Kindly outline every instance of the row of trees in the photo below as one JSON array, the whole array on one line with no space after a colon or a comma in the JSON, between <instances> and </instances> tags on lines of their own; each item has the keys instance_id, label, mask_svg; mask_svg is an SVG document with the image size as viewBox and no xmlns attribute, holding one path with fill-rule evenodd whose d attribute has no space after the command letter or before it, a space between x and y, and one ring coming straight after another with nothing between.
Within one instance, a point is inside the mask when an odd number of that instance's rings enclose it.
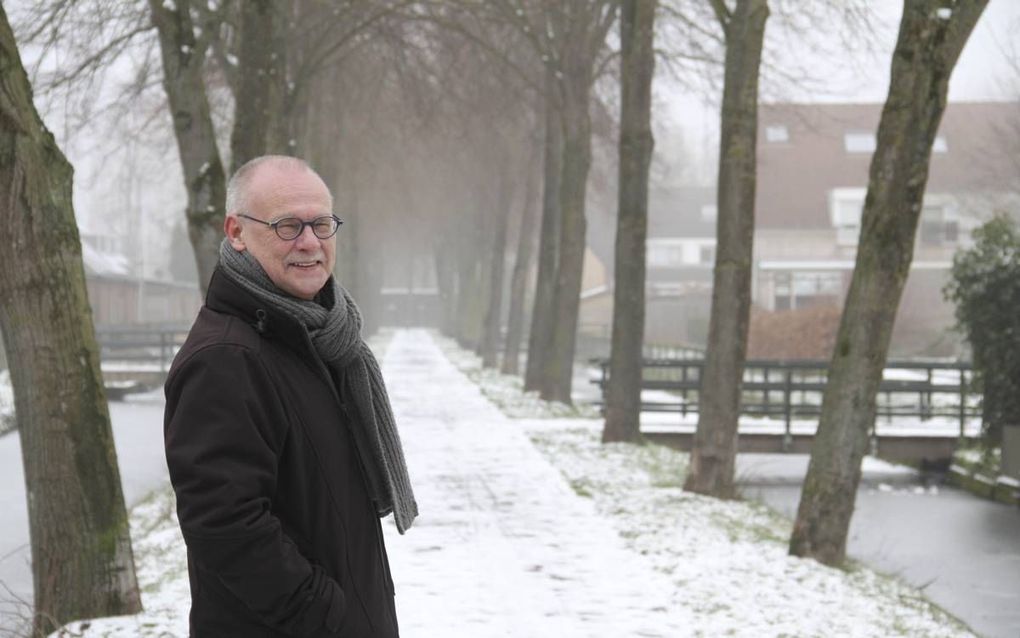
<instances>
[{"instance_id":1,"label":"row of trees","mask_svg":"<svg viewBox=\"0 0 1020 638\"><path fill-rule=\"evenodd\" d=\"M611 376L603 441L638 441L648 179L653 143L650 120L656 30L678 25L691 42L662 60L705 60L707 50L724 52L718 194L718 244L703 403L686 489L726 497L733 494L733 464L749 312L758 92L769 0L571 0L514 0L262 1L38 1L25 16L22 34L46 56L61 47L64 33L93 29L69 59L41 82L49 89L71 91L122 55L143 61L119 102L143 108L155 87L161 97L151 122L172 132L187 198L185 217L202 288L216 265L227 171L266 151L307 156L331 187L346 221L338 252L340 277L374 318L385 250L419 252L433 257L445 331L479 350L485 364L516 372L527 332L525 387L548 399L570 403L589 197L611 178L588 179L600 152L617 154L617 229ZM5 130L3 179L16 206L3 230L0 321L11 362L29 488L35 576L38 632L71 618L137 610L126 523L81 274L81 259L70 203L70 172L36 114L12 37L3 41L5 89ZM931 146L945 102L947 78L986 0L906 0L890 88L874 157L858 258L791 550L830 563L840 563L863 451L892 323L910 259ZM65 452L51 480L37 474L56 448ZM80 571L117 576L71 588L56 583L86 583ZM72 540L52 534L56 528L83 531ZM504 313L510 318L502 354L499 340ZM35 269L17 271L29 250Z\"/></svg>"}]
</instances>

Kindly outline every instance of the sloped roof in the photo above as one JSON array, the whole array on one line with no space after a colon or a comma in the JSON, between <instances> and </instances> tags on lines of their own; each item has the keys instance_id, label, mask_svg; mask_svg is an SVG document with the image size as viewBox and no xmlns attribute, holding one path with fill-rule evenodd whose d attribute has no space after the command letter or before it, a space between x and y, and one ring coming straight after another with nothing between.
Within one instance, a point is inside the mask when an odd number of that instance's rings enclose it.
<instances>
[{"instance_id":1,"label":"sloped roof","mask_svg":"<svg viewBox=\"0 0 1020 638\"><path fill-rule=\"evenodd\" d=\"M850 153L845 149L844 136L848 133L876 133L883 104L761 104L759 111L758 164L756 204L756 223L759 228L813 228L832 227L828 216L828 193L834 187L867 187L871 153ZM946 144L946 153L932 153L927 192L951 193L1016 190L1020 181L1020 164L1016 160L1020 138L1020 104L1013 102L961 103L948 104L939 131ZM789 141L768 142L765 131L771 126L786 126Z\"/></svg>"},{"instance_id":2,"label":"sloped roof","mask_svg":"<svg viewBox=\"0 0 1020 638\"><path fill-rule=\"evenodd\" d=\"M692 186L674 187L659 187L651 188L649 195L649 204L648 237L676 237L709 238L714 237L716 232L714 219L704 219L701 213L704 206L716 206L715 187L696 187Z\"/></svg>"}]
</instances>

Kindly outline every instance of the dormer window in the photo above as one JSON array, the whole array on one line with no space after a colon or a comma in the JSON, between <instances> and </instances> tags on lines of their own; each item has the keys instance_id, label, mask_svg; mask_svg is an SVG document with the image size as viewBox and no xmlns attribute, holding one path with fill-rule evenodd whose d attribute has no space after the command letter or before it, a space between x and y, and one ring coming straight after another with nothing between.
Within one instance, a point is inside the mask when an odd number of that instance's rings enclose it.
<instances>
[{"instance_id":1,"label":"dormer window","mask_svg":"<svg viewBox=\"0 0 1020 638\"><path fill-rule=\"evenodd\" d=\"M859 238L863 206L866 194L866 188L834 188L829 193L829 210L831 223L836 231L836 241L838 246L856 246Z\"/></svg>"},{"instance_id":2,"label":"dormer window","mask_svg":"<svg viewBox=\"0 0 1020 638\"><path fill-rule=\"evenodd\" d=\"M784 125L770 125L765 127L765 138L768 143L784 143L789 142L789 133L788 128Z\"/></svg>"},{"instance_id":3,"label":"dormer window","mask_svg":"<svg viewBox=\"0 0 1020 638\"><path fill-rule=\"evenodd\" d=\"M844 137L845 150L849 153L873 153L876 148L876 138L874 132L858 131L852 131L846 133Z\"/></svg>"}]
</instances>

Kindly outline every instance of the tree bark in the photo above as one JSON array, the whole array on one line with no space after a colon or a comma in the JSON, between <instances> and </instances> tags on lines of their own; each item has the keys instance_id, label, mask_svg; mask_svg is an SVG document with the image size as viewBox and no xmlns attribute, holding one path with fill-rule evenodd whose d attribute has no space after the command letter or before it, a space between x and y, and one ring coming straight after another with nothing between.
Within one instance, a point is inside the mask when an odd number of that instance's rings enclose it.
<instances>
[{"instance_id":1,"label":"tree bark","mask_svg":"<svg viewBox=\"0 0 1020 638\"><path fill-rule=\"evenodd\" d=\"M197 39L191 16L191 0L178 0L174 5L158 0L149 0L150 12L159 37L163 70L163 82L171 112L188 201L186 212L189 238L193 247L203 296L218 261L218 251L223 235L226 184L224 170L217 146L203 74L206 43Z\"/></svg>"},{"instance_id":2,"label":"tree bark","mask_svg":"<svg viewBox=\"0 0 1020 638\"><path fill-rule=\"evenodd\" d=\"M472 228L469 233L475 238L469 245L461 245L458 250L457 271L457 286L456 337L461 347L477 352L479 348L486 304L484 285L485 274L481 256L475 248L483 234Z\"/></svg>"},{"instance_id":3,"label":"tree bark","mask_svg":"<svg viewBox=\"0 0 1020 638\"><path fill-rule=\"evenodd\" d=\"M247 0L240 4L240 34L235 115L231 138L231 174L252 158L271 153L284 153L289 149L281 143L279 131L282 125L279 121L283 116L283 102L286 89L285 48L284 30L280 24L285 18L285 4L268 0Z\"/></svg>"},{"instance_id":4,"label":"tree bark","mask_svg":"<svg viewBox=\"0 0 1020 638\"><path fill-rule=\"evenodd\" d=\"M9 359L27 488L35 603L33 635L45 636L67 622L83 618L135 613L141 610L128 523L86 289L80 242L72 204L73 170L40 119L32 101L32 93L4 8L0 6L0 173L0 301L0 326Z\"/></svg>"},{"instance_id":5,"label":"tree bark","mask_svg":"<svg viewBox=\"0 0 1020 638\"><path fill-rule=\"evenodd\" d=\"M876 412L876 396L885 365L891 331L910 266L929 168L931 150L946 102L948 84L953 67L988 0L960 0L949 11L942 0L905 0L899 34L892 60L890 88L878 129L876 150L871 163L855 269L846 300L823 399L821 415L790 544L790 554L812 558L833 566L845 561L847 535L861 473L861 465Z\"/></svg>"},{"instance_id":6,"label":"tree bark","mask_svg":"<svg viewBox=\"0 0 1020 638\"><path fill-rule=\"evenodd\" d=\"M639 441L642 370L642 352L645 312L646 249L649 171L654 142L651 126L651 88L654 69L653 35L656 0L624 0L621 6L620 26L622 47L621 68L621 121L619 149L618 213L615 246L614 298L609 382L602 442Z\"/></svg>"},{"instance_id":7,"label":"tree bark","mask_svg":"<svg viewBox=\"0 0 1020 638\"><path fill-rule=\"evenodd\" d=\"M495 227L492 236L492 252L490 256L487 309L484 323L481 353L483 367L496 367L498 363L499 343L502 325L503 295L506 254L506 237L514 186L509 158L504 157L498 179L498 192L494 219Z\"/></svg>"},{"instance_id":8,"label":"tree bark","mask_svg":"<svg viewBox=\"0 0 1020 638\"><path fill-rule=\"evenodd\" d=\"M436 275L439 298L440 325L439 326L441 334L448 337L456 337L456 323L455 318L457 294L456 287L456 272L451 255L452 250L448 242L441 242L436 244L434 255Z\"/></svg>"},{"instance_id":9,"label":"tree bark","mask_svg":"<svg viewBox=\"0 0 1020 638\"><path fill-rule=\"evenodd\" d=\"M571 390L583 268L586 245L586 220L585 213L587 180L591 162L591 133L590 98L600 51L604 50L606 34L616 19L617 2L564 3L560 9L546 15L552 21L546 28L557 22L561 30L554 55L557 100L563 137L563 155L559 193L560 217L559 251L553 302L553 331L542 375L541 398L572 405Z\"/></svg>"},{"instance_id":10,"label":"tree bark","mask_svg":"<svg viewBox=\"0 0 1020 638\"><path fill-rule=\"evenodd\" d=\"M738 0L732 14L721 0L712 0L723 27L726 44L724 89L721 120L721 136L717 199L717 245L708 341L699 397L699 418L691 453L689 471L684 490L726 498L734 496L734 470L743 375L750 313L755 190L758 83L765 24L769 14L767 0Z\"/></svg>"},{"instance_id":11,"label":"tree bark","mask_svg":"<svg viewBox=\"0 0 1020 638\"><path fill-rule=\"evenodd\" d=\"M540 393L540 398L572 405L571 388L584 256L586 245L586 221L585 212L587 179L591 162L591 126L589 108L591 86L589 77L591 69L581 64L568 69L563 86L563 109L561 113L561 125L563 129L563 155L560 186L560 235L553 304L553 331L543 372L543 383Z\"/></svg>"},{"instance_id":12,"label":"tree bark","mask_svg":"<svg viewBox=\"0 0 1020 638\"><path fill-rule=\"evenodd\" d=\"M544 111L543 188L542 213L539 241L537 277L530 328L524 384L524 391L537 391L541 389L553 331L553 302L558 258L560 227L560 208L559 203L563 148L559 111L555 97L556 90L551 75L546 82Z\"/></svg>"},{"instance_id":13,"label":"tree bark","mask_svg":"<svg viewBox=\"0 0 1020 638\"><path fill-rule=\"evenodd\" d=\"M537 172L534 167L537 166L542 149L536 141L533 145L530 159L526 168L525 187L517 249L511 284L506 340L501 370L503 374L517 375L519 371L520 348L525 317L524 313L528 274L530 272L535 240L535 227L538 209L536 200L537 196Z\"/></svg>"}]
</instances>

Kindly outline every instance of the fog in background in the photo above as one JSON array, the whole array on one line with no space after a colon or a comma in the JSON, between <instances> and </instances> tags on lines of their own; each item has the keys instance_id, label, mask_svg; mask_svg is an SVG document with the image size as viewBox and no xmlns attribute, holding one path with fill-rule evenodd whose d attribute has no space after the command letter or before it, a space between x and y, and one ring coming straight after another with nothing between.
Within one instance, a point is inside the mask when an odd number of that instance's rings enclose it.
<instances>
[{"instance_id":1,"label":"fog in background","mask_svg":"<svg viewBox=\"0 0 1020 638\"><path fill-rule=\"evenodd\" d=\"M346 220L341 232L338 272L344 282L344 251L356 250L367 265L359 276L370 278L370 285L435 287L435 251L455 240L475 244L486 241L495 228L480 211L502 206L509 217L509 252L526 195L527 169L541 171L532 147L543 131L531 112L534 93L486 56L455 38L432 39L436 31L425 29L409 41L394 42L384 33L371 33L328 71L324 81L334 92L336 132L322 141L335 155L335 174L323 175L334 190L337 214ZM81 59L83 43L69 41L40 61L38 46L25 47L26 66L35 69L36 101L46 122L75 167L75 209L83 236L105 236L104 246L127 257L132 275L157 280L192 281L195 271L184 225L185 193L160 75L158 47L152 32L137 40L90 83L46 89L47 75ZM885 98L901 3L875 0L864 18L822 25L800 21L794 9L774 10L766 31L766 52L761 94L763 102L879 102ZM660 21L658 46L663 50L654 85L653 121L656 138L651 190L661 186L714 186L717 157L722 45L709 39L700 46L701 60L679 39L688 31L671 27L668 19ZM1020 2L992 0L963 54L950 83L950 101L1015 100L1020 96L1020 50L1015 35L1020 29ZM615 215L617 75L611 66L596 87L592 170L588 186L588 234L611 246ZM213 92L222 155L229 150L230 91ZM15 20L31 5L25 1L8 3ZM718 29L706 14L705 32Z\"/></svg>"}]
</instances>

